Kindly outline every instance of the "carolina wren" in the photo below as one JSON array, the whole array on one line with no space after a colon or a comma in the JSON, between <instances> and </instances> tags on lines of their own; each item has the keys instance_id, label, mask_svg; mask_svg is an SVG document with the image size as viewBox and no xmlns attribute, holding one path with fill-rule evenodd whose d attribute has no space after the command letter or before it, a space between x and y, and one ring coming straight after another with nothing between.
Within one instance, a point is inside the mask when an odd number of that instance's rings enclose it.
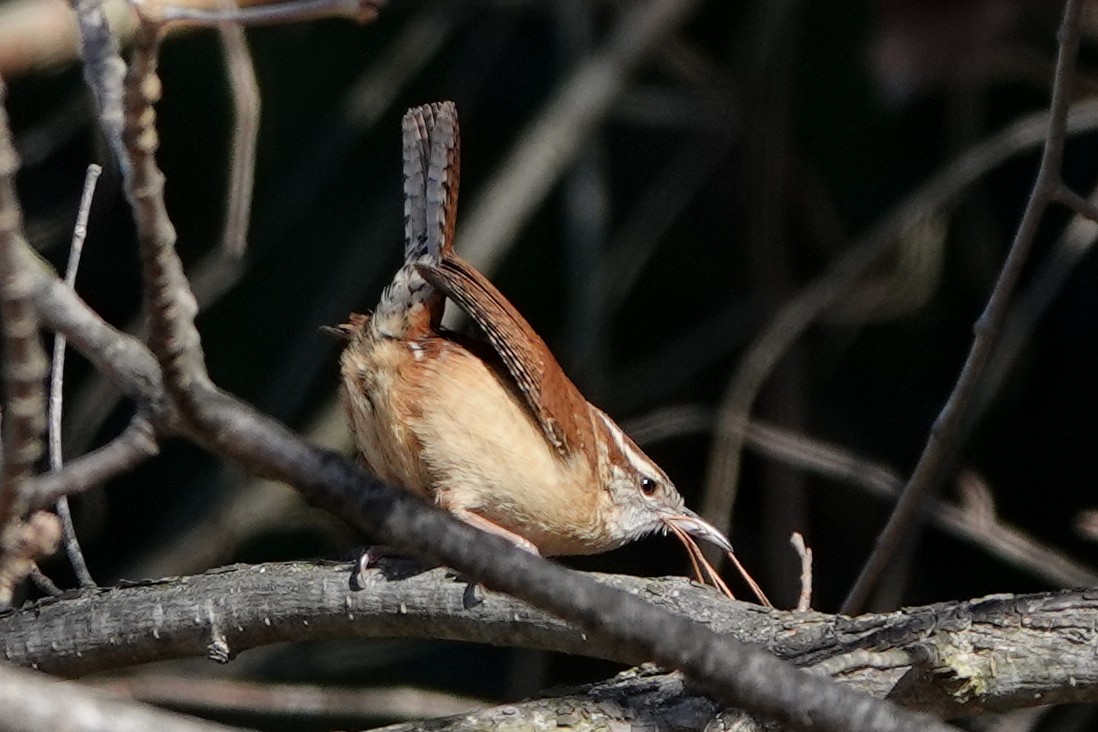
<instances>
[{"instance_id":1,"label":"carolina wren","mask_svg":"<svg viewBox=\"0 0 1098 732\"><path fill-rule=\"evenodd\" d=\"M403 119L405 261L383 293L373 315L354 315L339 329L350 340L341 357L342 396L361 454L369 468L383 479L427 497L469 523L542 555L592 554L609 550L654 531L672 531L690 544L687 534L732 550L723 534L689 510L665 473L606 414L588 402L562 370L544 342L497 288L452 250L459 178L458 124L454 104L445 102L414 108ZM440 328L446 297L463 310L486 337L487 343Z\"/></svg>"}]
</instances>

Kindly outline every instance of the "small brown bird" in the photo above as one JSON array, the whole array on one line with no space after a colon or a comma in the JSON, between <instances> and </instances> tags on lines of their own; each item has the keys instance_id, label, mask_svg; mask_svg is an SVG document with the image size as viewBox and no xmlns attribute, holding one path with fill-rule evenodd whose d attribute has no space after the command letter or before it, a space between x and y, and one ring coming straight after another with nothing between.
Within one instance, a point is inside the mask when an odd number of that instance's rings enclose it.
<instances>
[{"instance_id":1,"label":"small brown bird","mask_svg":"<svg viewBox=\"0 0 1098 732\"><path fill-rule=\"evenodd\" d=\"M603 412L589 403L564 373L544 342L494 285L453 251L459 172L458 123L453 103L443 102L411 109L403 119L405 219L405 262L384 291L372 316L354 315L340 330L350 340L341 358L343 400L362 456L371 470L385 480L425 496L477 528L502 536L524 549L547 556L604 552L655 531L672 531L687 544L693 562L701 556L689 535L707 540L731 552L727 538L689 509L665 473ZM487 343L440 328L446 297L463 310L486 337Z\"/></svg>"}]
</instances>

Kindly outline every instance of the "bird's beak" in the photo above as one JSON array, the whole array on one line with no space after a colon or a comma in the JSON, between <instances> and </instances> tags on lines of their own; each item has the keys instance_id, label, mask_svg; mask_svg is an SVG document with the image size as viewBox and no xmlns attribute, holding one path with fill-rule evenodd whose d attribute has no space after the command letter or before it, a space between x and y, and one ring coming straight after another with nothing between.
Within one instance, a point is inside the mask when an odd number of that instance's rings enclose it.
<instances>
[{"instance_id":1,"label":"bird's beak","mask_svg":"<svg viewBox=\"0 0 1098 732\"><path fill-rule=\"evenodd\" d=\"M728 539L716 528L692 511L684 508L681 512L669 515L663 517L663 521L667 524L678 528L694 537L707 541L719 547L726 552L732 552L732 547Z\"/></svg>"}]
</instances>

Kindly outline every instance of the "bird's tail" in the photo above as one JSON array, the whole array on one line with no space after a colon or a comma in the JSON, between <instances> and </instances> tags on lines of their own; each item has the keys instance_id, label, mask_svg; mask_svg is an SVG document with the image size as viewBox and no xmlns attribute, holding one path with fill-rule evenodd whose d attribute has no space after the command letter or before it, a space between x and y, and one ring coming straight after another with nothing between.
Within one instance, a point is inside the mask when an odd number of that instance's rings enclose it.
<instances>
[{"instance_id":1,"label":"bird's tail","mask_svg":"<svg viewBox=\"0 0 1098 732\"><path fill-rule=\"evenodd\" d=\"M402 124L403 149L405 241L404 263L382 294L378 305L369 321L370 334L379 337L406 339L425 334L439 325L444 307L444 296L415 270L417 264L438 264L453 248L459 181L459 134L456 108L452 102L440 102L413 108L405 114Z\"/></svg>"}]
</instances>

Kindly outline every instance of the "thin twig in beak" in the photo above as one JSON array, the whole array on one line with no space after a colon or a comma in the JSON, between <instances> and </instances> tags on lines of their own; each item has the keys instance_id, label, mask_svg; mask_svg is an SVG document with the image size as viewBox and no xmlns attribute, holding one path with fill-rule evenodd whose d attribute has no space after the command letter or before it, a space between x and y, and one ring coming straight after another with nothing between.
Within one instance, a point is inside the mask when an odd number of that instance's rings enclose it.
<instances>
[{"instance_id":1,"label":"thin twig in beak","mask_svg":"<svg viewBox=\"0 0 1098 732\"><path fill-rule=\"evenodd\" d=\"M773 610L774 606L750 574L746 570L732 551L727 551L726 553L730 560L745 580L762 605Z\"/></svg>"},{"instance_id":2,"label":"thin twig in beak","mask_svg":"<svg viewBox=\"0 0 1098 732\"><path fill-rule=\"evenodd\" d=\"M730 560L745 580L763 607L772 608L774 607L760 587L735 556L730 543L720 531L689 509L682 509L681 513L665 517L663 522L672 528L684 543L689 542L700 555L700 551L692 539L697 538L703 539L718 546L725 551ZM710 576L715 576L716 572L705 559L700 557ZM730 597L732 593L726 592Z\"/></svg>"},{"instance_id":3,"label":"thin twig in beak","mask_svg":"<svg viewBox=\"0 0 1098 732\"><path fill-rule=\"evenodd\" d=\"M730 599L737 599L713 567L705 558L693 538L682 529L669 523L670 528L680 540L686 548L697 580L702 584L706 584L706 574L713 586ZM705 570L705 574L701 571L703 566Z\"/></svg>"}]
</instances>

